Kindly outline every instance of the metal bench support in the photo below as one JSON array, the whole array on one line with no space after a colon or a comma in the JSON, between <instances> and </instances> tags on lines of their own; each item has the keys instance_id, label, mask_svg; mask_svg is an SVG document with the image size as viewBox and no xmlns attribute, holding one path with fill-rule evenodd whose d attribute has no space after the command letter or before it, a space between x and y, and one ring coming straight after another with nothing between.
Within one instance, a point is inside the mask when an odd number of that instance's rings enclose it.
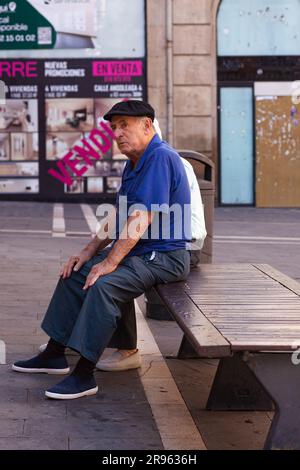
<instances>
[{"instance_id":1,"label":"metal bench support","mask_svg":"<svg viewBox=\"0 0 300 470\"><path fill-rule=\"evenodd\" d=\"M209 410L220 411L232 410L239 411L260 411L273 410L274 406L272 400L243 359L241 354L236 354L232 357L224 358L220 360L206 408Z\"/></svg>"},{"instance_id":2,"label":"metal bench support","mask_svg":"<svg viewBox=\"0 0 300 470\"><path fill-rule=\"evenodd\" d=\"M177 359L186 359L199 358L199 356L185 335L183 335L182 341L177 355Z\"/></svg>"},{"instance_id":3,"label":"metal bench support","mask_svg":"<svg viewBox=\"0 0 300 470\"><path fill-rule=\"evenodd\" d=\"M265 450L300 450L300 366L293 365L290 353L260 353L251 355L244 362L241 354L236 354L231 358L224 358L220 362L207 405L208 410L271 410L275 408L275 414L265 444Z\"/></svg>"}]
</instances>

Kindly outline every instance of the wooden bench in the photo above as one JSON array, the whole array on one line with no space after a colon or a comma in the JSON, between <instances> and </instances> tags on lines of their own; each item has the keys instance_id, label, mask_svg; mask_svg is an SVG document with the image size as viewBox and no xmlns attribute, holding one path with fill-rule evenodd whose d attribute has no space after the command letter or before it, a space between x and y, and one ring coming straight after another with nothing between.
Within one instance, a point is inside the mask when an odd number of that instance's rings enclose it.
<instances>
[{"instance_id":1,"label":"wooden bench","mask_svg":"<svg viewBox=\"0 0 300 470\"><path fill-rule=\"evenodd\" d=\"M171 314L183 331L184 335L178 354L178 358L207 357L220 359L217 371L207 404L207 410L275 410L275 415L265 445L265 449L300 449L300 366L293 365L292 354L300 345L300 287L298 283L267 265L235 264L203 265L196 269L192 270L187 282L160 285L155 288Z\"/></svg>"}]
</instances>

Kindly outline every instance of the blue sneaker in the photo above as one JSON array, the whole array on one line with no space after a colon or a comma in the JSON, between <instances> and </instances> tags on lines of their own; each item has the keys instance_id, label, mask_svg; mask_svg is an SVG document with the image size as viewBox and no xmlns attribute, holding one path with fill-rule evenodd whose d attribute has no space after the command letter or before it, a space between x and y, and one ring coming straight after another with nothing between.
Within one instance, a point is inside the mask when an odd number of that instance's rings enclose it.
<instances>
[{"instance_id":1,"label":"blue sneaker","mask_svg":"<svg viewBox=\"0 0 300 470\"><path fill-rule=\"evenodd\" d=\"M86 378L87 377L82 377L72 374L56 385L45 392L45 396L49 398L56 399L74 399L82 397L97 394L98 390L94 376Z\"/></svg>"},{"instance_id":2,"label":"blue sneaker","mask_svg":"<svg viewBox=\"0 0 300 470\"><path fill-rule=\"evenodd\" d=\"M61 356L45 357L42 353L41 355L36 356L31 359L23 361L19 361L15 362L12 366L12 370L19 372L28 373L38 373L57 374L61 375L69 373L70 369L66 360L65 356Z\"/></svg>"}]
</instances>

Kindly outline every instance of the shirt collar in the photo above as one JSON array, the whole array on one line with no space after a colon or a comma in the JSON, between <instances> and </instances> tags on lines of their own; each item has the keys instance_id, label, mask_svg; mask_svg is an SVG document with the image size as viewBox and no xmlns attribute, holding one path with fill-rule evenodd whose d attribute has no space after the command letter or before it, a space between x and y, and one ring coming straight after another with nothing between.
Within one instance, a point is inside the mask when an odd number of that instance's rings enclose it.
<instances>
[{"instance_id":1,"label":"shirt collar","mask_svg":"<svg viewBox=\"0 0 300 470\"><path fill-rule=\"evenodd\" d=\"M132 166L132 162L130 160L128 163L128 171L133 171L131 172L134 173L138 173L142 168L144 164L155 148L161 144L162 142L158 134L155 134L151 140L147 147L139 159L137 164L135 168L131 170Z\"/></svg>"}]
</instances>

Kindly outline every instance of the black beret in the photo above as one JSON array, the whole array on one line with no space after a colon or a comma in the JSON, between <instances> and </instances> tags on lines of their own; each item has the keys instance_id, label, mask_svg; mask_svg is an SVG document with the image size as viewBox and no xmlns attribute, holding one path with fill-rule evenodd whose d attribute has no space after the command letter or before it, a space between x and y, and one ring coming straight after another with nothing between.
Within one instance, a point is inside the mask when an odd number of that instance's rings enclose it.
<instances>
[{"instance_id":1,"label":"black beret","mask_svg":"<svg viewBox=\"0 0 300 470\"><path fill-rule=\"evenodd\" d=\"M145 117L149 117L154 121L155 116L155 112L151 105L146 102L142 101L134 100L125 101L119 102L114 105L109 112L104 115L104 120L111 121L113 116L120 115L128 116Z\"/></svg>"}]
</instances>

